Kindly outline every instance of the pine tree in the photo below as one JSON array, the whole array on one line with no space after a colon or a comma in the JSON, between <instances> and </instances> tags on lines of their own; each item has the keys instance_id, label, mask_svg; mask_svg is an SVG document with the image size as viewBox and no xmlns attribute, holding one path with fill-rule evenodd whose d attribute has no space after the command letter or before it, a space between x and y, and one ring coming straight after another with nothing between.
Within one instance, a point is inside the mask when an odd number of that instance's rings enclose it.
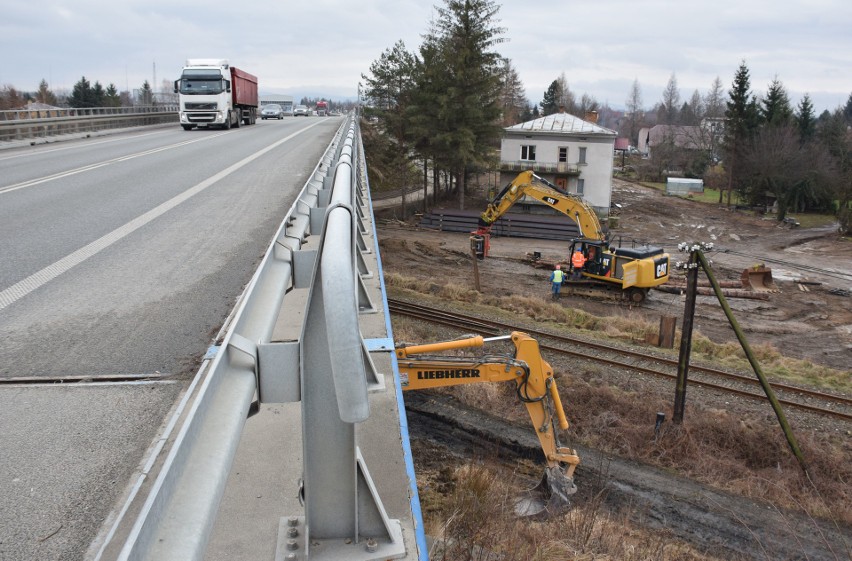
<instances>
[{"instance_id":1,"label":"pine tree","mask_svg":"<svg viewBox=\"0 0 852 561\"><path fill-rule=\"evenodd\" d=\"M848 98L843 111L844 117L846 121L847 125L852 125L852 94L851 92Z\"/></svg>"},{"instance_id":2,"label":"pine tree","mask_svg":"<svg viewBox=\"0 0 852 561\"><path fill-rule=\"evenodd\" d=\"M792 116L792 111L788 95L783 85L776 77L769 86L766 96L763 101L760 110L761 119L767 124L773 126L783 126L788 125Z\"/></svg>"},{"instance_id":3,"label":"pine tree","mask_svg":"<svg viewBox=\"0 0 852 561\"><path fill-rule=\"evenodd\" d=\"M814 138L816 131L816 119L813 105L807 92L803 97L798 106L797 112L795 117L796 125L798 131L800 143L805 144L809 142Z\"/></svg>"},{"instance_id":4,"label":"pine tree","mask_svg":"<svg viewBox=\"0 0 852 561\"><path fill-rule=\"evenodd\" d=\"M728 175L728 204L730 205L732 187L742 180L739 166L742 155L757 128L757 103L751 91L749 71L743 60L735 75L729 95L725 116L727 120L724 133L725 164ZM720 204L722 201L722 192L720 191Z\"/></svg>"},{"instance_id":5,"label":"pine tree","mask_svg":"<svg viewBox=\"0 0 852 561\"><path fill-rule=\"evenodd\" d=\"M110 107L121 107L121 98L116 86L112 83L110 83L105 92L105 96L104 100L105 106Z\"/></svg>"},{"instance_id":6,"label":"pine tree","mask_svg":"<svg viewBox=\"0 0 852 561\"><path fill-rule=\"evenodd\" d=\"M57 102L56 97L50 89L46 80L42 79L39 85L39 89L36 95L36 100L40 103L56 106Z\"/></svg>"},{"instance_id":7,"label":"pine tree","mask_svg":"<svg viewBox=\"0 0 852 561\"><path fill-rule=\"evenodd\" d=\"M542 100L540 104L542 116L545 116L553 114L558 112L562 93L558 80L554 80L545 92Z\"/></svg>"},{"instance_id":8,"label":"pine tree","mask_svg":"<svg viewBox=\"0 0 852 561\"><path fill-rule=\"evenodd\" d=\"M68 106L75 108L85 108L94 107L91 84L83 75L80 80L73 86L72 93L68 100Z\"/></svg>"},{"instance_id":9,"label":"pine tree","mask_svg":"<svg viewBox=\"0 0 852 561\"><path fill-rule=\"evenodd\" d=\"M435 23L436 39L440 50L448 85L438 101L445 130L435 141L442 145L442 151L449 161L449 167L456 179L460 208L464 209L465 186L468 173L488 167L494 159L492 148L502 133L499 125L500 109L499 99L500 87L500 55L492 49L503 41L502 34L505 30L494 25L500 6L491 0L445 0L445 5L437 8L438 17Z\"/></svg>"},{"instance_id":10,"label":"pine tree","mask_svg":"<svg viewBox=\"0 0 852 561\"><path fill-rule=\"evenodd\" d=\"M411 104L415 83L415 72L417 61L413 54L407 51L402 41L398 41L392 49L387 49L370 67L370 75L361 75L366 83L365 98L381 115L381 124L388 136L394 139L394 146L389 159L389 173L393 173L393 179L402 189L402 214L406 214L405 188L409 186L410 156L409 144L412 139L407 112Z\"/></svg>"}]
</instances>

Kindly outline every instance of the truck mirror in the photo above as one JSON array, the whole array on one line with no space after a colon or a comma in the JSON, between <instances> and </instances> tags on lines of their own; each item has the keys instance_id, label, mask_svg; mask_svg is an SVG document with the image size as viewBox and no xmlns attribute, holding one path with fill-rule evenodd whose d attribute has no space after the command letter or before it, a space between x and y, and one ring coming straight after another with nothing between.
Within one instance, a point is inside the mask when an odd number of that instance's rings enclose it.
<instances>
[{"instance_id":1,"label":"truck mirror","mask_svg":"<svg viewBox=\"0 0 852 561\"><path fill-rule=\"evenodd\" d=\"M179 88L178 83L179 85L179 80L175 80L174 83L174 93L178 93L179 92Z\"/></svg>"},{"instance_id":2,"label":"truck mirror","mask_svg":"<svg viewBox=\"0 0 852 561\"><path fill-rule=\"evenodd\" d=\"M228 80L224 80L225 86L226 91L230 93L231 91L231 82Z\"/></svg>"}]
</instances>

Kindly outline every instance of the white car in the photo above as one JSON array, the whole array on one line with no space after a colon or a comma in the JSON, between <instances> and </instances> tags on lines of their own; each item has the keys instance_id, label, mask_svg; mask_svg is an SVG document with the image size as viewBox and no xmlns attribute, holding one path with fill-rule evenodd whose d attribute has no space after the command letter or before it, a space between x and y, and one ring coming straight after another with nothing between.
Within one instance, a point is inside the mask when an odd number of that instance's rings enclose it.
<instances>
[{"instance_id":1,"label":"white car","mask_svg":"<svg viewBox=\"0 0 852 561\"><path fill-rule=\"evenodd\" d=\"M294 108L293 115L296 116L309 116L310 113L308 108L304 105L298 105Z\"/></svg>"}]
</instances>

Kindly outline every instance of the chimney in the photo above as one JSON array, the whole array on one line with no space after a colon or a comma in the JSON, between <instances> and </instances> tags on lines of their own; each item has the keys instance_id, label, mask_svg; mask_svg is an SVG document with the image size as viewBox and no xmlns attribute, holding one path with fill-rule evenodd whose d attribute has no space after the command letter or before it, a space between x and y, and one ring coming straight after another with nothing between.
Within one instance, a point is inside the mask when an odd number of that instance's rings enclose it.
<instances>
[{"instance_id":1,"label":"chimney","mask_svg":"<svg viewBox=\"0 0 852 561\"><path fill-rule=\"evenodd\" d=\"M596 124L598 120L598 112L596 111L586 111L584 120L588 122Z\"/></svg>"}]
</instances>

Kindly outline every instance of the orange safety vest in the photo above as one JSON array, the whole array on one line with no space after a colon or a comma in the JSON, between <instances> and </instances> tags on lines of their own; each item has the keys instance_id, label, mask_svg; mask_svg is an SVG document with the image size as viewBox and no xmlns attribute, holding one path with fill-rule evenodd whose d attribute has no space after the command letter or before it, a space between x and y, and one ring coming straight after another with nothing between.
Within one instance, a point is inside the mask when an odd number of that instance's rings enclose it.
<instances>
[{"instance_id":1,"label":"orange safety vest","mask_svg":"<svg viewBox=\"0 0 852 561\"><path fill-rule=\"evenodd\" d=\"M580 251L576 251L573 255L571 260L572 264L575 268L582 268L585 263L586 259Z\"/></svg>"}]
</instances>

